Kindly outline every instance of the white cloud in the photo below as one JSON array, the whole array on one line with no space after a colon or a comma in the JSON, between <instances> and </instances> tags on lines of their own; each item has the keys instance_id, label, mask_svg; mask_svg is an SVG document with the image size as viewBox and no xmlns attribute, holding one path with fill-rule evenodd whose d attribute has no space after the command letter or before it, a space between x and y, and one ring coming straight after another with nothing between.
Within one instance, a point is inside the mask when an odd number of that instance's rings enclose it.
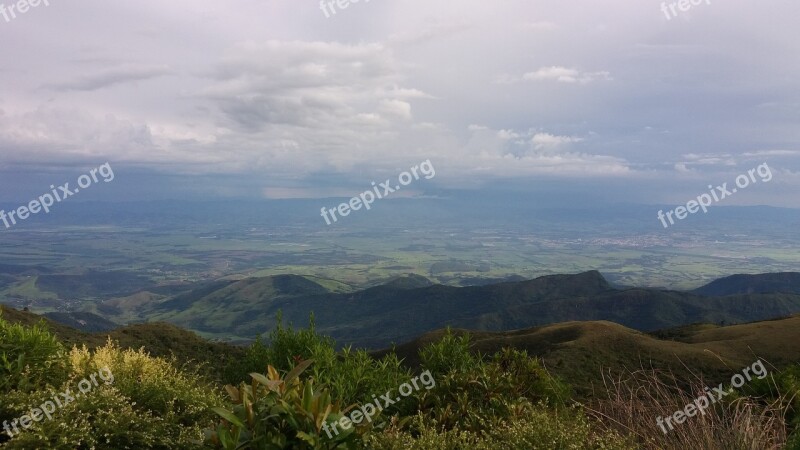
<instances>
[{"instance_id":1,"label":"white cloud","mask_svg":"<svg viewBox=\"0 0 800 450\"><path fill-rule=\"evenodd\" d=\"M800 155L800 150L781 150L778 149L774 150L761 150L750 152L746 152L741 155L747 157L753 157L757 158L773 156L779 157L782 156L795 156Z\"/></svg>"},{"instance_id":2,"label":"white cloud","mask_svg":"<svg viewBox=\"0 0 800 450\"><path fill-rule=\"evenodd\" d=\"M560 136L547 133L536 133L531 139L531 143L535 150L545 151L550 150L555 150L560 148L567 144L569 144L583 141L583 139L581 138L569 136Z\"/></svg>"},{"instance_id":3,"label":"white cloud","mask_svg":"<svg viewBox=\"0 0 800 450\"><path fill-rule=\"evenodd\" d=\"M404 120L411 120L412 116L411 111L411 105L407 102L394 99L389 100L382 100L380 106L379 111L385 116L397 118Z\"/></svg>"},{"instance_id":4,"label":"white cloud","mask_svg":"<svg viewBox=\"0 0 800 450\"><path fill-rule=\"evenodd\" d=\"M594 72L581 72L576 69L572 69L560 66L541 67L539 70L526 73L520 78L525 81L553 81L565 83L575 83L586 84L596 80L612 80L610 73L606 71Z\"/></svg>"},{"instance_id":5,"label":"white cloud","mask_svg":"<svg viewBox=\"0 0 800 450\"><path fill-rule=\"evenodd\" d=\"M686 160L683 164L717 166L721 165L728 166L733 166L737 164L736 158L732 155L728 153L705 153L701 154L689 153L681 156Z\"/></svg>"}]
</instances>

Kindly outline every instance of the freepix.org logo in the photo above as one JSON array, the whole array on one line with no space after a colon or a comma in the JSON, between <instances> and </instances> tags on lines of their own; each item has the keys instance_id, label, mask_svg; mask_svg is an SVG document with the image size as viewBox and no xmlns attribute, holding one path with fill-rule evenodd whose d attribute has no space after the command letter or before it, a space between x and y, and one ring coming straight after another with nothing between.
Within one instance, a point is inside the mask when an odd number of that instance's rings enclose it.
<instances>
[{"instance_id":1,"label":"freepix.org logo","mask_svg":"<svg viewBox=\"0 0 800 450\"><path fill-rule=\"evenodd\" d=\"M392 181L389 179L382 183L372 182L373 189L365 191L358 196L351 198L349 202L342 203L337 207L331 208L321 207L321 215L329 226L330 225L338 221L337 212L341 218L348 216L351 212L360 210L363 206L368 211L376 199L381 199L385 198L416 180L420 180L420 173L428 180L436 176L435 169L429 159L420 164L412 167L409 171L403 172L398 176L397 184L392 187Z\"/></svg>"},{"instance_id":2,"label":"freepix.org logo","mask_svg":"<svg viewBox=\"0 0 800 450\"><path fill-rule=\"evenodd\" d=\"M31 8L35 8L41 5L48 6L50 5L49 0L20 0L8 6L4 4L0 4L0 15L4 18L6 23L7 23L16 18L18 14L26 14Z\"/></svg>"},{"instance_id":3,"label":"freepix.org logo","mask_svg":"<svg viewBox=\"0 0 800 450\"><path fill-rule=\"evenodd\" d=\"M349 7L351 3L358 3L362 0L336 0L332 1L326 0L320 0L320 8L325 15L326 18L331 18L331 13L336 16L337 12L337 5L340 10L345 9ZM365 4L371 0L363 0Z\"/></svg>"},{"instance_id":4,"label":"freepix.org logo","mask_svg":"<svg viewBox=\"0 0 800 450\"><path fill-rule=\"evenodd\" d=\"M683 220L691 214L696 214L700 209L705 214L713 203L717 203L747 187L757 183L759 180L764 183L771 181L773 177L771 170L766 162L757 167L747 171L747 174L741 174L735 180L736 187L729 188L727 182L714 188L712 185L708 185L709 193L705 193L700 195L694 200L687 202L686 206L680 206L665 213L660 209L657 214L657 218L662 224L665 229L671 225L675 225L674 215L677 220ZM758 173L759 179L755 178Z\"/></svg>"},{"instance_id":5,"label":"freepix.org logo","mask_svg":"<svg viewBox=\"0 0 800 450\"><path fill-rule=\"evenodd\" d=\"M710 5L712 0L680 0L676 2L662 2L661 6L661 10L665 15L668 21L678 16L679 12L686 12L695 7L705 2L705 4Z\"/></svg>"},{"instance_id":6,"label":"freepix.org logo","mask_svg":"<svg viewBox=\"0 0 800 450\"><path fill-rule=\"evenodd\" d=\"M114 173L109 163L108 162L96 168L91 169L89 174L84 174L79 177L77 181L78 187L70 188L70 182L66 183L60 186L50 185L51 193L46 193L24 205L7 213L5 210L0 210L0 219L7 229L17 224L17 221L25 220L31 216L43 211L48 214L50 210L57 202L61 202L85 189L99 182L98 174L101 175L104 182L110 182L114 180Z\"/></svg>"}]
</instances>

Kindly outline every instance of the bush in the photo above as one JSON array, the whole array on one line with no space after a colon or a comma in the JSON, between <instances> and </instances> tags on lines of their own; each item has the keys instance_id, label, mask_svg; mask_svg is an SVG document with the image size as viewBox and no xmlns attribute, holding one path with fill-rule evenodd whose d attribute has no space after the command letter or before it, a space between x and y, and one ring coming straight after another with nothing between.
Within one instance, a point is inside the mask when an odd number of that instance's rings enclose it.
<instances>
[{"instance_id":1,"label":"bush","mask_svg":"<svg viewBox=\"0 0 800 450\"><path fill-rule=\"evenodd\" d=\"M330 389L331 395L345 405L349 405L373 401L374 394L379 396L390 390L394 390L411 378L411 372L402 366L402 362L393 354L389 354L378 360L372 357L364 350L353 351L349 346L336 355L332 348L319 352L314 355L313 377ZM402 398L398 404L389 407L382 413L387 416L400 411L410 412L414 407L413 397Z\"/></svg>"},{"instance_id":2,"label":"bush","mask_svg":"<svg viewBox=\"0 0 800 450\"><path fill-rule=\"evenodd\" d=\"M304 361L283 378L273 366L268 367L266 376L254 373L251 384L242 383L238 388L231 386L226 387L234 404L232 409L216 408L215 410L223 420L215 429L206 431L207 442L214 447L228 450L241 449L261 450L294 449L357 449L362 434L366 432L368 425L360 425L334 434L331 424L343 417L339 404L332 402L330 393L325 388L315 390L311 379L301 380L300 375L312 362Z\"/></svg>"},{"instance_id":3,"label":"bush","mask_svg":"<svg viewBox=\"0 0 800 450\"><path fill-rule=\"evenodd\" d=\"M527 415L534 404L541 403L553 406L563 406L569 397L568 387L546 372L535 359L529 357L526 352L509 349L503 349L486 362L476 357L468 366L468 338L455 338L448 333L440 342L434 343L420 351L424 366L440 369L435 389L419 393L420 410L445 429L458 429L470 431L479 430L498 422ZM447 367L446 355L454 357L454 366Z\"/></svg>"},{"instance_id":4,"label":"bush","mask_svg":"<svg viewBox=\"0 0 800 450\"><path fill-rule=\"evenodd\" d=\"M60 385L65 379L65 375L68 371L68 363L66 357L66 350L53 334L48 331L43 322L28 328L19 324L11 324L0 317L0 393L12 390L22 390L28 392L47 387L49 385Z\"/></svg>"},{"instance_id":5,"label":"bush","mask_svg":"<svg viewBox=\"0 0 800 450\"><path fill-rule=\"evenodd\" d=\"M4 445L9 448L50 448L145 449L198 448L203 439L203 427L212 424L215 417L211 408L222 404L221 394L203 383L197 374L182 372L167 360L151 357L142 350L122 350L110 342L105 346L91 352L85 348L72 350L69 356L70 371L65 382L58 387L30 392L12 391L3 396L4 406L9 412L9 419L19 417L69 388L75 394L77 383L104 368L108 368L113 376L113 384L99 386L56 411L52 418L35 424Z\"/></svg>"},{"instance_id":6,"label":"bush","mask_svg":"<svg viewBox=\"0 0 800 450\"><path fill-rule=\"evenodd\" d=\"M3 448L24 450L33 449L56 449L60 450L81 449L115 450L130 449L181 449L200 448L198 444L200 437L196 431L189 428L177 427L164 418L134 406L130 399L113 386L101 386L59 410L51 421L37 423L4 445ZM38 395L33 398L19 398L17 403L20 408L27 408L31 405L40 404L48 399L49 395Z\"/></svg>"},{"instance_id":7,"label":"bush","mask_svg":"<svg viewBox=\"0 0 800 450\"><path fill-rule=\"evenodd\" d=\"M335 342L330 338L321 336L316 333L313 313L310 317L308 329L294 330L291 325L285 326L282 321L282 315L278 313L276 326L271 330L266 345L260 335L248 348L243 359L226 373L226 381L230 384L238 383L249 378L249 374L254 372L259 373L264 372L267 366L272 366L281 371L289 371L301 361L311 359L318 355L329 351L333 352Z\"/></svg>"},{"instance_id":8,"label":"bush","mask_svg":"<svg viewBox=\"0 0 800 450\"><path fill-rule=\"evenodd\" d=\"M466 372L472 370L481 360L480 355L474 356L471 351L471 339L469 334L465 333L459 337L454 335L449 327L441 339L422 348L419 354L422 366L430 371L435 375L445 375L451 372Z\"/></svg>"},{"instance_id":9,"label":"bush","mask_svg":"<svg viewBox=\"0 0 800 450\"><path fill-rule=\"evenodd\" d=\"M109 340L106 346L97 349L92 353L85 348L72 350L70 357L74 370L73 379L78 380L104 367L108 367L114 375L114 385L122 394L131 399L139 410L148 411L174 424L186 426L195 425L214 418L210 408L223 404L221 393L212 386L204 382L202 377L195 373L188 373L175 367L175 362L149 356L144 350L122 350Z\"/></svg>"},{"instance_id":10,"label":"bush","mask_svg":"<svg viewBox=\"0 0 800 450\"><path fill-rule=\"evenodd\" d=\"M228 378L231 385L249 379L249 373L262 373L267 366L272 366L280 372L287 372L302 360L315 360L310 373L318 384L326 386L334 397L344 405L348 405L370 400L373 395L380 395L390 389L394 389L411 378L411 373L394 354L389 354L378 361L363 350L354 351L349 347L345 348L338 354L335 349L335 341L330 338L321 336L316 333L313 315L310 317L309 328L296 330L289 326L284 326L279 315L276 327L271 331L268 345L259 338L249 347L243 360ZM388 411L398 411L402 405L408 410L411 406L408 400Z\"/></svg>"}]
</instances>

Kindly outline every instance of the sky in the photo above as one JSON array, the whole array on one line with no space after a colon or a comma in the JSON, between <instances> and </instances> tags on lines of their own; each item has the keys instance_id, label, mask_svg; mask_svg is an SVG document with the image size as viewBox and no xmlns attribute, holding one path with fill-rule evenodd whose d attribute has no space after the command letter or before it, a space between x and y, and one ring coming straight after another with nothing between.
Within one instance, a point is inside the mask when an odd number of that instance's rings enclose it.
<instances>
[{"instance_id":1,"label":"sky","mask_svg":"<svg viewBox=\"0 0 800 450\"><path fill-rule=\"evenodd\" d=\"M159 199L183 196L210 198L298 198L349 197L426 160L436 167L436 178L417 182L404 192L407 197L445 192L552 190L553 194L583 192L616 202L680 204L765 162L775 176L728 199L729 204L800 207L800 27L800 3L793 1L703 0L685 12L656 0L505 0L501 1L363 0L345 7L308 0L153 1L50 0L6 20L0 10L0 201L26 202L30 196L108 162L117 174L109 199Z\"/></svg>"}]
</instances>

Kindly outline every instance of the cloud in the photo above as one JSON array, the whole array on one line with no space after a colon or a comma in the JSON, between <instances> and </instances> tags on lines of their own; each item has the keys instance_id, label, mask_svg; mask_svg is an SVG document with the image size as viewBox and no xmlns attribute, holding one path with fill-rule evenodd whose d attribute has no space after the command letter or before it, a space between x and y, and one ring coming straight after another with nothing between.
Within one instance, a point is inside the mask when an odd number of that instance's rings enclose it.
<instances>
[{"instance_id":1,"label":"cloud","mask_svg":"<svg viewBox=\"0 0 800 450\"><path fill-rule=\"evenodd\" d=\"M264 43L248 43L237 46L216 67L209 78L211 82L197 94L210 101L222 114L227 125L235 127L241 132L259 132L278 125L311 129L381 125L385 119L384 113L393 119L399 116L410 118L411 105L406 99L431 97L420 90L401 86L402 78L390 50L379 43L350 45L335 43L288 41L271 41Z\"/></svg>"},{"instance_id":2,"label":"cloud","mask_svg":"<svg viewBox=\"0 0 800 450\"><path fill-rule=\"evenodd\" d=\"M43 87L55 90L68 91L93 91L116 85L130 82L143 81L167 75L172 74L171 70L167 66L159 65L139 65L127 64L116 67L103 70L68 81L47 84Z\"/></svg>"},{"instance_id":3,"label":"cloud","mask_svg":"<svg viewBox=\"0 0 800 450\"><path fill-rule=\"evenodd\" d=\"M472 25L466 22L437 21L433 21L411 31L392 34L388 37L388 42L392 44L419 44L428 42L457 34L470 29Z\"/></svg>"},{"instance_id":4,"label":"cloud","mask_svg":"<svg viewBox=\"0 0 800 450\"><path fill-rule=\"evenodd\" d=\"M604 177L628 174L632 171L624 159L606 155L600 155L576 151L570 147L585 140L575 136L566 136L534 130L520 130L506 129L494 130L488 127L471 126L471 137L460 153L462 157L459 166L468 166L463 170L485 177L490 174L494 174L492 178L500 176L519 176L540 174L565 176L588 175Z\"/></svg>"},{"instance_id":5,"label":"cloud","mask_svg":"<svg viewBox=\"0 0 800 450\"><path fill-rule=\"evenodd\" d=\"M773 156L779 157L780 156L795 156L800 155L800 150L781 150L778 149L774 150L761 150L750 152L746 152L741 155L747 157L752 157L757 158Z\"/></svg>"},{"instance_id":6,"label":"cloud","mask_svg":"<svg viewBox=\"0 0 800 450\"><path fill-rule=\"evenodd\" d=\"M411 111L411 105L407 102L394 99L382 100L380 105L379 110L383 116L394 117L403 120L409 120L412 118Z\"/></svg>"},{"instance_id":7,"label":"cloud","mask_svg":"<svg viewBox=\"0 0 800 450\"><path fill-rule=\"evenodd\" d=\"M537 133L531 138L531 142L535 150L541 151L556 150L567 144L580 142L584 140L581 138L569 136L559 136L547 133Z\"/></svg>"},{"instance_id":8,"label":"cloud","mask_svg":"<svg viewBox=\"0 0 800 450\"><path fill-rule=\"evenodd\" d=\"M495 77L494 82L497 84L513 84L521 82L554 82L572 84L587 84L596 81L611 81L613 79L608 71L589 72L582 72L576 69L567 68L562 66L552 66L548 67L543 67L535 71L527 72L520 76L516 76L504 74Z\"/></svg>"},{"instance_id":9,"label":"cloud","mask_svg":"<svg viewBox=\"0 0 800 450\"><path fill-rule=\"evenodd\" d=\"M591 73L587 72L581 72L575 69L571 69L560 66L551 66L549 67L544 67L536 71L524 73L521 79L525 81L554 81L564 83L573 83L586 84L596 80L612 80L609 72L605 71L595 72Z\"/></svg>"},{"instance_id":10,"label":"cloud","mask_svg":"<svg viewBox=\"0 0 800 450\"><path fill-rule=\"evenodd\" d=\"M69 7L70 20L56 13L26 17L27 26L6 27L4 56L15 63L0 67L0 152L3 166L45 167L114 161L165 173L235 174L250 180L270 180L272 187L317 188L323 175L347 178L397 174L397 170L431 158L439 170L435 182L471 187L482 181L547 174L580 183L575 174L623 178L641 192L654 191L654 179L674 180L677 164L704 177L752 157L780 161L783 170L800 171L792 142L798 142L800 66L793 57L800 49L792 19L800 13L800 2L777 0L774 8L739 0L692 17L693 22L665 22L657 4L621 2L582 5L585 14L575 14L568 3L519 0L495 3L466 0L457 5L419 0L370 3L368 8L349 9L327 21L314 3L299 6L285 2L244 2L234 9L209 0L138 1L135 7L118 2L87 0ZM41 29L60 37L56 40L42 39Z\"/></svg>"},{"instance_id":11,"label":"cloud","mask_svg":"<svg viewBox=\"0 0 800 450\"><path fill-rule=\"evenodd\" d=\"M703 165L710 165L715 166L720 165L729 166L733 166L737 164L735 157L728 153L705 153L701 154L689 153L681 156L686 160L682 164Z\"/></svg>"}]
</instances>

